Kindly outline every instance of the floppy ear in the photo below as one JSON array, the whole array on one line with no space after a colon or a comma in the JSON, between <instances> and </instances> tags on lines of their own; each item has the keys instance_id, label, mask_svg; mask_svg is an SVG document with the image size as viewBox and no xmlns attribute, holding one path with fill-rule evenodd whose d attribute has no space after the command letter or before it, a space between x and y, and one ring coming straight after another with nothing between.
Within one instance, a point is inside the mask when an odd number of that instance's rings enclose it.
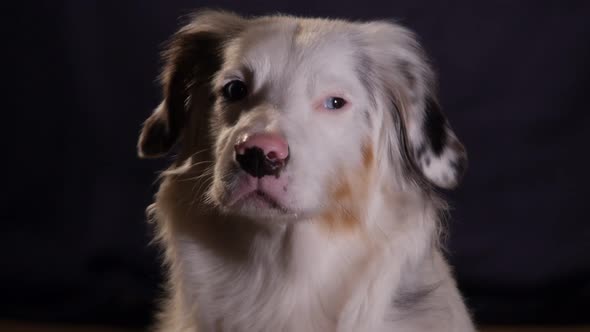
<instances>
[{"instance_id":1,"label":"floppy ear","mask_svg":"<svg viewBox=\"0 0 590 332\"><path fill-rule=\"evenodd\" d=\"M166 50L163 54L164 66L160 79L163 92L163 100L149 118L144 122L138 144L138 155L143 158L158 157L166 154L182 136L188 111L192 110L191 95L197 88L208 84L214 74L219 70L222 60L221 49L223 42L240 30L244 20L238 16L226 12L216 11L203 11L194 15L189 23L173 35Z\"/></svg>"},{"instance_id":2,"label":"floppy ear","mask_svg":"<svg viewBox=\"0 0 590 332\"><path fill-rule=\"evenodd\" d=\"M414 35L405 28L387 22L367 23L363 29L370 34L367 42L371 58L376 68L373 75L379 78L379 84L393 103L391 111L397 113L392 116L398 120L400 150L407 167L435 186L448 189L455 187L460 181L467 166L467 155L464 147L458 139L440 108L435 96L435 78L423 52Z\"/></svg>"}]
</instances>

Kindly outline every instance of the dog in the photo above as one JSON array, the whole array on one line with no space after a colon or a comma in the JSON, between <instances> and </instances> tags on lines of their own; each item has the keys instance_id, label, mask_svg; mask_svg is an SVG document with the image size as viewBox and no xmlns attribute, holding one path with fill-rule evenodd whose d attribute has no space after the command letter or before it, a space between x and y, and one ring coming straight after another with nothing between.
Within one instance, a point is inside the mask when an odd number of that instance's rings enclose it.
<instances>
[{"instance_id":1,"label":"dog","mask_svg":"<svg viewBox=\"0 0 590 332\"><path fill-rule=\"evenodd\" d=\"M246 18L226 11L200 11L170 39L163 56L163 101L144 123L137 146L141 158L161 157L175 150L173 165L161 173L160 187L148 212L157 229L156 241L162 245L167 272L167 293L155 330L165 331L474 331L474 326L441 249L442 223L448 209L437 190L455 188L466 169L466 151L442 113L436 98L436 78L413 32L390 21L353 22L344 20L294 17L283 15Z\"/></svg>"}]
</instances>

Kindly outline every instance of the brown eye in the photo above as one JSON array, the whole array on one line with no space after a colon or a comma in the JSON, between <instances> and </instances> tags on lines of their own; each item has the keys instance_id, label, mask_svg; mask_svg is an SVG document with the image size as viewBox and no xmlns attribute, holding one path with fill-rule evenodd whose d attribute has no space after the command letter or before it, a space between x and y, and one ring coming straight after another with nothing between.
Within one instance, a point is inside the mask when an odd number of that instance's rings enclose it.
<instances>
[{"instance_id":1,"label":"brown eye","mask_svg":"<svg viewBox=\"0 0 590 332\"><path fill-rule=\"evenodd\" d=\"M329 97L324 100L324 108L331 110L336 110L342 108L347 102L343 98L337 97Z\"/></svg>"},{"instance_id":2,"label":"brown eye","mask_svg":"<svg viewBox=\"0 0 590 332\"><path fill-rule=\"evenodd\" d=\"M231 102L240 100L247 96L247 88L245 83L239 80L233 80L226 84L223 88L223 95L225 99Z\"/></svg>"}]
</instances>

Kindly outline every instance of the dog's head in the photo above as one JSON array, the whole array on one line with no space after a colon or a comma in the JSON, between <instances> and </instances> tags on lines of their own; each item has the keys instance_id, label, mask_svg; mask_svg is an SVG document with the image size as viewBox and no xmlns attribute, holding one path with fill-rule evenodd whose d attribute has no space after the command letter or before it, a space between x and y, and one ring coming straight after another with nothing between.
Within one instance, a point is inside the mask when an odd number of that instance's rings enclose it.
<instances>
[{"instance_id":1,"label":"dog's head","mask_svg":"<svg viewBox=\"0 0 590 332\"><path fill-rule=\"evenodd\" d=\"M178 167L192 168L210 161L210 172L191 181L205 181L208 189L201 198L228 213L260 218L281 216L322 215L326 218L338 218L325 214L338 205L349 215L353 205L385 187L392 186L394 191L413 190L430 190L435 187L452 188L458 183L466 165L465 151L440 110L434 94L434 77L416 40L408 30L388 22L354 23L336 20L308 19L280 16L247 19L223 12L201 12L174 36L165 55L165 65L162 77L164 100L145 123L139 141L139 155L145 157L162 156L179 142Z\"/></svg>"}]
</instances>

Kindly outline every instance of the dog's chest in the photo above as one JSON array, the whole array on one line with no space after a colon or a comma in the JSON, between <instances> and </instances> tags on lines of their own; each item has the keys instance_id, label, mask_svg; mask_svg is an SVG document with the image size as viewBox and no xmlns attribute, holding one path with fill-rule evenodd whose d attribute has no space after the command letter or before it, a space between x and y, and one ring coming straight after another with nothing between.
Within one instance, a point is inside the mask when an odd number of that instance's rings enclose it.
<instances>
[{"instance_id":1,"label":"dog's chest","mask_svg":"<svg viewBox=\"0 0 590 332\"><path fill-rule=\"evenodd\" d=\"M353 272L353 268L345 272L332 269L331 265L336 258L331 256L329 248L324 248L324 253L311 243L306 243L304 248L289 248L298 251L297 259L291 259L289 265L285 265L285 253L270 247L269 251L275 253L245 264L232 264L216 253L202 248L197 243L184 241L179 244L178 254L182 257L182 278L187 301L197 303L187 303L187 307L198 307L197 318L204 331L335 331L339 321L341 313L353 291L351 287L357 275Z\"/></svg>"},{"instance_id":2,"label":"dog's chest","mask_svg":"<svg viewBox=\"0 0 590 332\"><path fill-rule=\"evenodd\" d=\"M207 253L201 252L199 260L206 263L194 265L186 276L185 282L189 292L193 292L197 303L199 324L203 324L215 331L295 331L299 330L312 331L327 331L334 330L334 325L337 319L337 301L334 289L320 289L311 283L289 277L275 266L236 267L221 263Z\"/></svg>"}]
</instances>

